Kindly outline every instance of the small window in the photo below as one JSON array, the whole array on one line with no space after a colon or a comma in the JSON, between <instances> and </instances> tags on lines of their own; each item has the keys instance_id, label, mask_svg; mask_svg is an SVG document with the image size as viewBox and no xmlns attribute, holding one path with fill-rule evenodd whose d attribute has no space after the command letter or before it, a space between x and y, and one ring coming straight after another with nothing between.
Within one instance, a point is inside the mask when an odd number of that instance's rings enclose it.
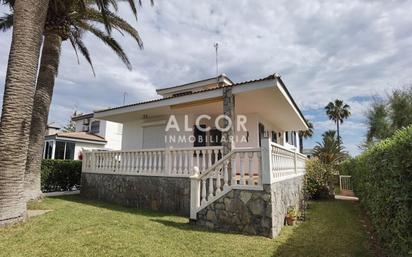
<instances>
[{"instance_id":1,"label":"small window","mask_svg":"<svg viewBox=\"0 0 412 257\"><path fill-rule=\"evenodd\" d=\"M276 143L277 141L277 132L276 131L272 131L271 134L271 138L272 142Z\"/></svg>"},{"instance_id":2,"label":"small window","mask_svg":"<svg viewBox=\"0 0 412 257\"><path fill-rule=\"evenodd\" d=\"M51 159L52 157L53 145L51 141L46 141L45 146L44 154L45 153L44 159Z\"/></svg>"},{"instance_id":3,"label":"small window","mask_svg":"<svg viewBox=\"0 0 412 257\"><path fill-rule=\"evenodd\" d=\"M289 132L287 131L283 134L285 134L285 142L289 143Z\"/></svg>"},{"instance_id":4,"label":"small window","mask_svg":"<svg viewBox=\"0 0 412 257\"><path fill-rule=\"evenodd\" d=\"M64 159L65 155L65 142L60 141L56 141L55 150L55 159Z\"/></svg>"},{"instance_id":5,"label":"small window","mask_svg":"<svg viewBox=\"0 0 412 257\"><path fill-rule=\"evenodd\" d=\"M91 127L90 132L95 134L99 133L100 129L100 121L94 121L91 123Z\"/></svg>"},{"instance_id":6,"label":"small window","mask_svg":"<svg viewBox=\"0 0 412 257\"><path fill-rule=\"evenodd\" d=\"M197 126L194 126L194 135L195 139L194 143L194 147L201 147L206 146L206 132L198 129ZM206 125L200 125L200 127L205 129L206 127Z\"/></svg>"},{"instance_id":7,"label":"small window","mask_svg":"<svg viewBox=\"0 0 412 257\"><path fill-rule=\"evenodd\" d=\"M209 140L210 140L209 145L212 146L221 146L222 144L221 140L222 136L222 132L219 130L215 128L216 129L211 129L209 132L210 135Z\"/></svg>"},{"instance_id":8,"label":"small window","mask_svg":"<svg viewBox=\"0 0 412 257\"><path fill-rule=\"evenodd\" d=\"M66 142L65 157L64 159L67 160L72 160L74 159L75 147L75 143L70 142Z\"/></svg>"}]
</instances>

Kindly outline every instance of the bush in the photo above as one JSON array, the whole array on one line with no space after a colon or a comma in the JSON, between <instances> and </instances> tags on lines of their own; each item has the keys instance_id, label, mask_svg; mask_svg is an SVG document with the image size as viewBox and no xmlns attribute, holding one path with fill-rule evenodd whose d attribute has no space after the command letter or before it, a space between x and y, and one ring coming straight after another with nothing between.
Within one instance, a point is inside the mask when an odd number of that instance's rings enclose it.
<instances>
[{"instance_id":1,"label":"bush","mask_svg":"<svg viewBox=\"0 0 412 257\"><path fill-rule=\"evenodd\" d=\"M316 159L311 159L306 162L306 167L305 182L304 187L305 197L311 199L324 199L329 198L331 190L331 183L333 179L333 170L331 166L323 163L318 159L314 158Z\"/></svg>"},{"instance_id":2,"label":"bush","mask_svg":"<svg viewBox=\"0 0 412 257\"><path fill-rule=\"evenodd\" d=\"M353 184L354 190L368 214L379 238L384 248L387 249L388 256L410 256L412 253L412 165L412 126L405 129L397 131L391 138L382 141L355 158L342 163L341 168L344 172L352 175Z\"/></svg>"},{"instance_id":3,"label":"bush","mask_svg":"<svg viewBox=\"0 0 412 257\"><path fill-rule=\"evenodd\" d=\"M60 191L64 191L71 190L75 186L79 189L80 183L82 161L66 160L43 160L41 167L41 187L43 192Z\"/></svg>"}]
</instances>

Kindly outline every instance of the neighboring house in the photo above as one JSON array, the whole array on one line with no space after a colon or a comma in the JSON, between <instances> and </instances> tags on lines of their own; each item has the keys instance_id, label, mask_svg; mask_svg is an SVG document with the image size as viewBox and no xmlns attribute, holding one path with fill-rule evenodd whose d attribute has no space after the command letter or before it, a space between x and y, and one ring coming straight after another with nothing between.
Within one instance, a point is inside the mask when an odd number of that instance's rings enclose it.
<instances>
[{"instance_id":1,"label":"neighboring house","mask_svg":"<svg viewBox=\"0 0 412 257\"><path fill-rule=\"evenodd\" d=\"M75 160L82 159L82 152L85 150L92 150L96 149L105 150L121 150L122 130L122 124L101 120L95 119L93 113L89 113L72 117L72 121L75 122L75 132L61 132L52 127L48 126L48 132L45 137L44 158L47 159L66 159Z\"/></svg>"},{"instance_id":2,"label":"neighboring house","mask_svg":"<svg viewBox=\"0 0 412 257\"><path fill-rule=\"evenodd\" d=\"M309 159L311 159L313 156L313 148L304 148L302 152L302 154L303 154Z\"/></svg>"},{"instance_id":3,"label":"neighboring house","mask_svg":"<svg viewBox=\"0 0 412 257\"><path fill-rule=\"evenodd\" d=\"M61 127L54 123L51 123L47 125L45 133L45 136L52 135L57 133L60 132Z\"/></svg>"},{"instance_id":4,"label":"neighboring house","mask_svg":"<svg viewBox=\"0 0 412 257\"><path fill-rule=\"evenodd\" d=\"M95 119L124 124L121 151L85 152L82 171L82 185L81 194L85 197L113 202L128 206L158 210L186 215L195 223L219 230L236 231L273 237L279 232L284 223L285 216L290 208L299 209L302 198L302 188L306 157L299 152L298 131L309 129L304 117L279 76L275 74L264 78L238 83L234 83L225 75L181 85L157 90L161 98L94 112Z\"/></svg>"}]
</instances>

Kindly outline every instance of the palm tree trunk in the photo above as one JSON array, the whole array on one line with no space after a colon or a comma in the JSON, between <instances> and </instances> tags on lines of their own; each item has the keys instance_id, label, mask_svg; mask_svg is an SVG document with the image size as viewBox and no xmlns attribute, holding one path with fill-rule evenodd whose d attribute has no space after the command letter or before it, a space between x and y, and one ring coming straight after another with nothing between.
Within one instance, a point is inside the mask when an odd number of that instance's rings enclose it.
<instances>
[{"instance_id":1,"label":"palm tree trunk","mask_svg":"<svg viewBox=\"0 0 412 257\"><path fill-rule=\"evenodd\" d=\"M25 166L27 154L32 108L38 64L39 53L42 39L43 29L48 7L48 0L16 0L14 8L13 33L5 84L0 130L0 226L19 221L24 220L26 216L26 203L24 200L24 184L23 186Z\"/></svg>"},{"instance_id":2,"label":"palm tree trunk","mask_svg":"<svg viewBox=\"0 0 412 257\"><path fill-rule=\"evenodd\" d=\"M62 38L57 33L45 33L44 42L41 57L41 61L34 99L30 133L29 145L28 149L26 167L24 180L25 200L33 200L41 198L42 194L41 189L41 165L44 142L44 138L53 91L58 69L62 42Z\"/></svg>"},{"instance_id":3,"label":"palm tree trunk","mask_svg":"<svg viewBox=\"0 0 412 257\"><path fill-rule=\"evenodd\" d=\"M337 137L339 144L341 142L340 139L339 126L339 119L337 122Z\"/></svg>"}]
</instances>

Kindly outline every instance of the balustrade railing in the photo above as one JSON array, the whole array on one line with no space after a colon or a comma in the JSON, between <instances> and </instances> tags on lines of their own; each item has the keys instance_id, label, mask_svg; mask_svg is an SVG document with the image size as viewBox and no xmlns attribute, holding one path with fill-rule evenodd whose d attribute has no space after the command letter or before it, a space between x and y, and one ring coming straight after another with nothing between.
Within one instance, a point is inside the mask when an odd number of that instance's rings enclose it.
<instances>
[{"instance_id":1,"label":"balustrade railing","mask_svg":"<svg viewBox=\"0 0 412 257\"><path fill-rule=\"evenodd\" d=\"M202 174L196 174L191 177L191 217L195 218L197 212L208 205L216 199L228 192L231 188L246 189L260 189L262 184L261 177L261 155L260 148L236 148L213 165Z\"/></svg>"},{"instance_id":2,"label":"balustrade railing","mask_svg":"<svg viewBox=\"0 0 412 257\"><path fill-rule=\"evenodd\" d=\"M297 175L301 174L305 172L305 164L306 158L304 155L292 150L286 148L278 144L274 143L270 143L270 158L271 164L270 166L274 181L279 181L291 176Z\"/></svg>"},{"instance_id":3,"label":"balustrade railing","mask_svg":"<svg viewBox=\"0 0 412 257\"><path fill-rule=\"evenodd\" d=\"M195 165L202 173L206 170L222 157L221 146L215 147L207 147L185 148L176 149L172 148L160 149L147 149L128 151L86 151L83 155L83 172L136 175L152 175L175 176L190 176L193 172Z\"/></svg>"}]
</instances>

